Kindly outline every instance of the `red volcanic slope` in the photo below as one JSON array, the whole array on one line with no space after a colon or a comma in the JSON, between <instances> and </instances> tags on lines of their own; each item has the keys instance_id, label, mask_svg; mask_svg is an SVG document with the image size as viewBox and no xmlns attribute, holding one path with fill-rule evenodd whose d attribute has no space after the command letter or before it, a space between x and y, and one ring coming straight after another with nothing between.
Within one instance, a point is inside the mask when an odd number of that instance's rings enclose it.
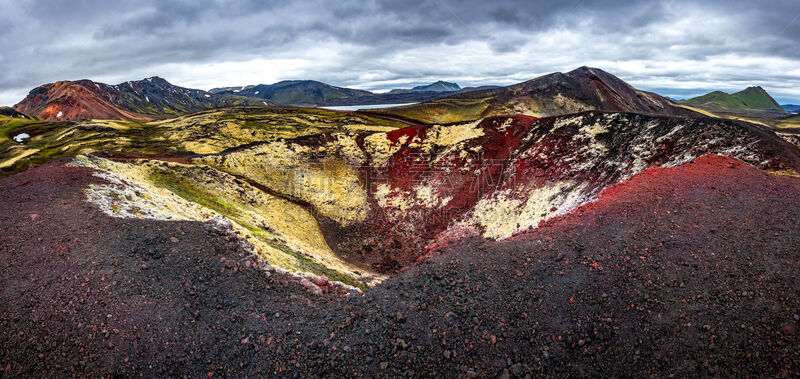
<instances>
[{"instance_id":1,"label":"red volcanic slope","mask_svg":"<svg viewBox=\"0 0 800 379\"><path fill-rule=\"evenodd\" d=\"M64 81L43 85L32 90L14 109L48 120L111 119L151 119L158 116L180 114L239 103L256 103L260 105L261 101L220 96L203 91L176 86L159 77L152 77L143 80L126 82L116 85L111 85L94 82L90 80Z\"/></svg>"},{"instance_id":2,"label":"red volcanic slope","mask_svg":"<svg viewBox=\"0 0 800 379\"><path fill-rule=\"evenodd\" d=\"M538 234L547 233L547 229L580 225L584 227L595 225L602 222L605 216L612 215L619 217L630 214L649 213L663 217L672 213L667 209L659 209L659 204L667 200L679 203L685 215L702 220L715 212L708 203L715 195L746 201L753 199L763 204L763 208L751 209L768 214L781 212L767 209L769 206L784 207L800 201L797 196L800 190L800 178L769 173L739 160L728 157L708 154L679 167L656 167L650 168L628 180L616 184L602 191L596 201L581 206L566 215L552 218L540 223L536 231L516 235L513 240L522 240ZM731 222L730 228L747 228L748 218L715 220L721 222ZM778 203L770 205L767 199L771 196L785 197ZM696 224L702 231L709 231L714 227Z\"/></svg>"},{"instance_id":3,"label":"red volcanic slope","mask_svg":"<svg viewBox=\"0 0 800 379\"><path fill-rule=\"evenodd\" d=\"M136 119L145 120L153 118L123 109L102 96L100 88L92 88L91 82L85 81L76 82L66 81L60 81L47 86L40 87L33 91L23 101L16 105L15 109L28 114L32 114L49 121L62 120L95 119Z\"/></svg>"},{"instance_id":4,"label":"red volcanic slope","mask_svg":"<svg viewBox=\"0 0 800 379\"><path fill-rule=\"evenodd\" d=\"M437 255L400 272L396 277L361 296L346 298L312 294L295 281L254 269L233 238L197 223L111 219L83 201L85 184L100 181L84 168L67 168L55 162L0 180L0 260L0 372L12 376L316 376L494 376L509 373L538 376L796 376L800 371L800 297L800 179L767 173L729 157L705 156L678 168L651 169L605 191L597 202L546 223L532 232L499 242L468 238Z\"/></svg>"}]
</instances>

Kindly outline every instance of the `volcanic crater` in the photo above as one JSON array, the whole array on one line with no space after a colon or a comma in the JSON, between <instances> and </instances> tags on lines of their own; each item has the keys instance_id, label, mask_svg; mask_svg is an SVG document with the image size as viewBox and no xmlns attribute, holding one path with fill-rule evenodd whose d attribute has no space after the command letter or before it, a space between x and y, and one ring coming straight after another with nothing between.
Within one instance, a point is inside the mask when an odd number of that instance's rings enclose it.
<instances>
[{"instance_id":1,"label":"volcanic crater","mask_svg":"<svg viewBox=\"0 0 800 379\"><path fill-rule=\"evenodd\" d=\"M7 147L10 165L32 156L34 167L0 179L0 256L7 265L0 273L0 334L2 373L12 376L278 376L536 376L751 375L794 376L800 371L798 268L800 261L800 149L762 125L700 116L670 107L664 116L595 110L554 116L497 115L443 124L425 124L381 113L337 112L297 108L237 107L211 110L154 122L77 121L46 123L35 119L6 127L9 132L31 131L29 143ZM632 96L640 99L636 106L656 110L663 101L585 68L527 83L519 88L552 88L553 81L606 88L602 103L615 108Z\"/></svg>"}]
</instances>

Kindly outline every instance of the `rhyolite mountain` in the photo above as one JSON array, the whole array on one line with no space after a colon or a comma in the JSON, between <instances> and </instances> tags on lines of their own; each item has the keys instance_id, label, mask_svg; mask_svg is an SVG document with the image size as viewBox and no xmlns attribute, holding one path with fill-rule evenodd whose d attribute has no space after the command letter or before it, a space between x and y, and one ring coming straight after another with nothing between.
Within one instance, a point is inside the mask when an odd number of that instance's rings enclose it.
<instances>
[{"instance_id":1,"label":"rhyolite mountain","mask_svg":"<svg viewBox=\"0 0 800 379\"><path fill-rule=\"evenodd\" d=\"M176 86L159 77L153 77L140 80L111 85L92 81L87 79L75 81L61 81L40 86L34 89L19 103L14 106L15 110L47 120L117 119L148 120L165 116L194 112L210 108L239 104L260 104L256 99L248 99L241 97L217 95L201 90Z\"/></svg>"},{"instance_id":2,"label":"rhyolite mountain","mask_svg":"<svg viewBox=\"0 0 800 379\"><path fill-rule=\"evenodd\" d=\"M419 104L382 110L383 113L401 116L426 122L457 122L504 114L521 114L535 116L552 116L591 110L597 110L615 112L631 112L654 115L693 115L697 114L659 95L637 89L613 75L597 68L581 67L566 73L557 72L511 86L461 93Z\"/></svg>"},{"instance_id":3,"label":"rhyolite mountain","mask_svg":"<svg viewBox=\"0 0 800 379\"><path fill-rule=\"evenodd\" d=\"M787 111L780 105L760 86L754 86L738 92L730 94L720 91L714 91L701 96L682 101L681 103L692 106L710 110L727 111L771 111L783 113Z\"/></svg>"}]
</instances>

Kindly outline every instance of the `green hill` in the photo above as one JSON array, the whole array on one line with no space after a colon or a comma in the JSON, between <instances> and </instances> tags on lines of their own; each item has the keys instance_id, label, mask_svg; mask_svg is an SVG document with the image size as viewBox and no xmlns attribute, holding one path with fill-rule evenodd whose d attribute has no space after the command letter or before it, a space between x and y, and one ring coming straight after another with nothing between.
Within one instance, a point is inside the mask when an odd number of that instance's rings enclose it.
<instances>
[{"instance_id":1,"label":"green hill","mask_svg":"<svg viewBox=\"0 0 800 379\"><path fill-rule=\"evenodd\" d=\"M461 89L459 85L455 83L440 81L439 81L426 85L413 87L411 91L425 91L444 92L448 92L457 91Z\"/></svg>"},{"instance_id":2,"label":"green hill","mask_svg":"<svg viewBox=\"0 0 800 379\"><path fill-rule=\"evenodd\" d=\"M742 91L730 94L720 91L714 91L705 95L682 101L681 103L692 106L713 110L748 111L773 111L786 112L763 88L757 86L755 87L749 87Z\"/></svg>"}]
</instances>

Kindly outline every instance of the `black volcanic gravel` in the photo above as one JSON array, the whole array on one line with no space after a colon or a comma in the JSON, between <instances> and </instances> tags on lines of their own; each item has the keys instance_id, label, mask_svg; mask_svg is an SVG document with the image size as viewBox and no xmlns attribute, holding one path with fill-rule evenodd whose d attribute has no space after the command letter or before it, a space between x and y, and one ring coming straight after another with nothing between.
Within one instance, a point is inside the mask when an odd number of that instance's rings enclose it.
<instances>
[{"instance_id":1,"label":"black volcanic gravel","mask_svg":"<svg viewBox=\"0 0 800 379\"><path fill-rule=\"evenodd\" d=\"M89 182L98 182L89 169L63 167L61 160L0 180L0 319L0 372L4 376L290 376L367 377L580 376L797 376L800 371L800 277L800 179L771 175L729 158L705 157L679 168L648 171L604 193L602 200L507 241L466 240L411 267L362 296L337 294L313 295L294 279L254 267L242 243L212 224L119 219L107 217L85 202L82 191Z\"/></svg>"}]
</instances>

